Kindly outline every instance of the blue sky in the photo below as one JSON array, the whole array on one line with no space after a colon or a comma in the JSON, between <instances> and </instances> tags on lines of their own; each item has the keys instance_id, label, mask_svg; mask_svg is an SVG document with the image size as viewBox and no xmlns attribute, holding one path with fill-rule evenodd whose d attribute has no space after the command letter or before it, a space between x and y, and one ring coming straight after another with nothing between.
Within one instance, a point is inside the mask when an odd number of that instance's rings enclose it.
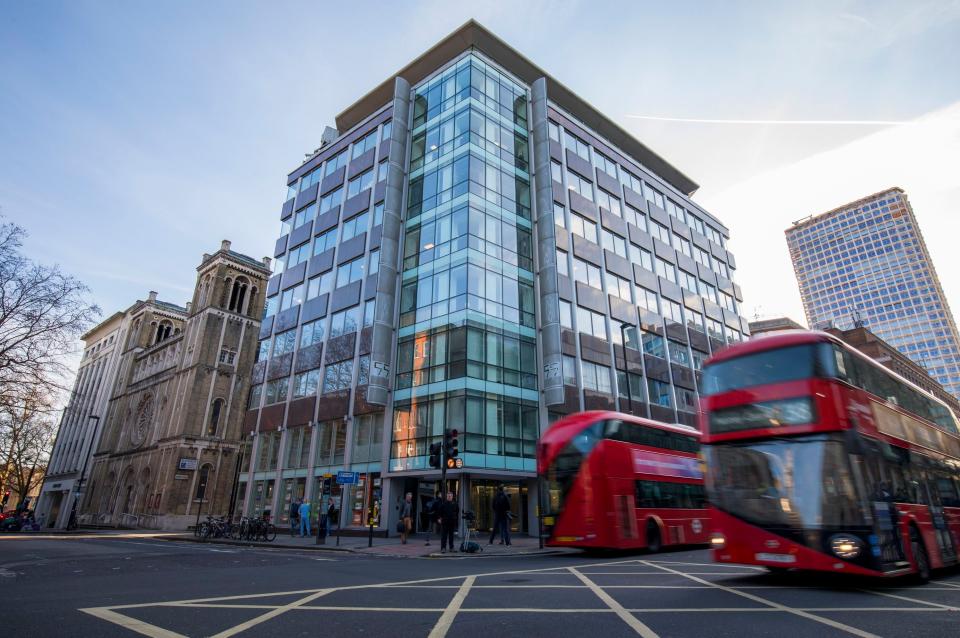
<instances>
[{"instance_id":1,"label":"blue sky","mask_svg":"<svg viewBox=\"0 0 960 638\"><path fill-rule=\"evenodd\" d=\"M782 232L790 221L898 183L909 191L955 311L960 312L960 263L948 238L959 231L956 201L960 201L960 110L951 107L960 102L960 2L727 2L721 3L485 2L476 4L440 2L324 3L276 2L105 2L7 3L0 18L0 212L30 230L29 253L38 260L58 263L90 285L106 316L157 289L163 299L182 303L189 298L199 257L229 237L237 250L259 257L269 253L277 236L286 175L318 141L336 113L472 16L636 135L702 185L696 198L730 226L748 312L787 313L802 319ZM926 120L933 133L913 137L908 126L704 124L631 119L630 115L709 119L784 120Z\"/></svg>"}]
</instances>

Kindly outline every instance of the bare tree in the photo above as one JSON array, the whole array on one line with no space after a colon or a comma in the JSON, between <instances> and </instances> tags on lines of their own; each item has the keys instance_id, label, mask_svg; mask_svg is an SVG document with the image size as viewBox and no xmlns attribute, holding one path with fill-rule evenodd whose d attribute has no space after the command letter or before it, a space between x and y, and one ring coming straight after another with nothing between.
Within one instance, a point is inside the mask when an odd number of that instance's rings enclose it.
<instances>
[{"instance_id":1,"label":"bare tree","mask_svg":"<svg viewBox=\"0 0 960 638\"><path fill-rule=\"evenodd\" d=\"M69 371L64 358L76 348L78 339L100 314L99 308L88 301L88 288L75 278L62 272L58 266L47 266L35 263L21 253L25 230L14 223L5 222L0 225L0 407L27 407L27 402L39 396L49 396L65 389L64 381Z\"/></svg>"},{"instance_id":2,"label":"bare tree","mask_svg":"<svg viewBox=\"0 0 960 638\"><path fill-rule=\"evenodd\" d=\"M56 429L54 418L51 412L50 402L42 395L32 392L21 397L17 405L0 405L0 489L15 492L20 501L42 482L49 459L49 455Z\"/></svg>"}]
</instances>

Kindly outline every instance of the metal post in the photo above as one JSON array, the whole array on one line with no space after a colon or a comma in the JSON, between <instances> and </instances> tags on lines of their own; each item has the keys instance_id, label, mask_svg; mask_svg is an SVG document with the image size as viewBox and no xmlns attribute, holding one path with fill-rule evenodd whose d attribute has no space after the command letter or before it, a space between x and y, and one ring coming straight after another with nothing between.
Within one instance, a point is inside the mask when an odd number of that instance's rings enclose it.
<instances>
[{"instance_id":1,"label":"metal post","mask_svg":"<svg viewBox=\"0 0 960 638\"><path fill-rule=\"evenodd\" d=\"M338 517L337 534L337 538L336 545L339 546L340 544L341 528L342 527L341 523L342 519L344 502L345 494L345 490L343 485L341 485L341 506L340 511Z\"/></svg>"},{"instance_id":2,"label":"metal post","mask_svg":"<svg viewBox=\"0 0 960 638\"><path fill-rule=\"evenodd\" d=\"M620 327L621 333L622 347L625 369L625 376L627 389L629 412L631 414L633 413L632 396L632 392L629 374L629 366L627 358L627 352L625 331L628 325L627 323L621 323Z\"/></svg>"}]
</instances>

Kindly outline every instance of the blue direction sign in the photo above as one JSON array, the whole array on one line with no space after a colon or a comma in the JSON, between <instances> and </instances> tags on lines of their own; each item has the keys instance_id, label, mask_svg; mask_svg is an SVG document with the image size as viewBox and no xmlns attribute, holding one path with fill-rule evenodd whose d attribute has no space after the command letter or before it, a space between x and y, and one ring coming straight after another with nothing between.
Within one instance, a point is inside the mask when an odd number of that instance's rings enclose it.
<instances>
[{"instance_id":1,"label":"blue direction sign","mask_svg":"<svg viewBox=\"0 0 960 638\"><path fill-rule=\"evenodd\" d=\"M336 479L338 485L357 484L359 479L359 472L338 471Z\"/></svg>"}]
</instances>

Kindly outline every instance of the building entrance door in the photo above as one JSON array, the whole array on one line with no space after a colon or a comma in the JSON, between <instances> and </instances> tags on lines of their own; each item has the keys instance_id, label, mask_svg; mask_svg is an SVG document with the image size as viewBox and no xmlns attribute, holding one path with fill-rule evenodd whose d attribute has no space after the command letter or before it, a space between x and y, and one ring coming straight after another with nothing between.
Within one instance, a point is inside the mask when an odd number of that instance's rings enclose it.
<instances>
[{"instance_id":1,"label":"building entrance door","mask_svg":"<svg viewBox=\"0 0 960 638\"><path fill-rule=\"evenodd\" d=\"M489 480L472 480L470 487L470 504L476 515L476 530L481 531L491 532L494 520L494 514L492 506L493 500L496 495L498 487L502 485L510 503L513 517L510 523L511 532L528 533L527 516L527 487L519 482L504 482Z\"/></svg>"}]
</instances>

